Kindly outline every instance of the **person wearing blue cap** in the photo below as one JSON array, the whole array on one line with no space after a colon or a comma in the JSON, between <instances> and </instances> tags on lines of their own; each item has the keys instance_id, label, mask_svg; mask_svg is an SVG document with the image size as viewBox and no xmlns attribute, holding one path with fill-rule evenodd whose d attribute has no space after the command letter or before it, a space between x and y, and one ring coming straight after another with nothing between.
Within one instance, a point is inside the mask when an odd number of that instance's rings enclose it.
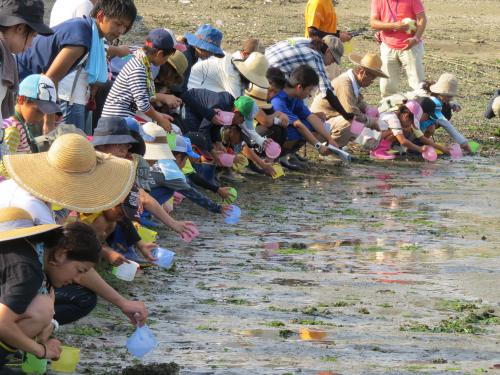
<instances>
[{"instance_id":1,"label":"person wearing blue cap","mask_svg":"<svg viewBox=\"0 0 500 375\"><path fill-rule=\"evenodd\" d=\"M3 140L0 141L4 150L8 150L10 154L17 153L23 153L38 152L33 133L40 133L43 123L45 114L52 114L58 112L59 108L56 102L57 97L55 85L48 77L39 75L31 75L22 81L20 85L14 116L3 120L3 129L4 135ZM0 171L0 175L7 177L7 173L1 164Z\"/></svg>"},{"instance_id":2,"label":"person wearing blue cap","mask_svg":"<svg viewBox=\"0 0 500 375\"><path fill-rule=\"evenodd\" d=\"M188 68L185 70L183 84L175 88L174 93L179 96L186 92L189 79L193 65L200 60L205 60L212 56L220 58L225 56L224 52L221 47L221 44L223 36L222 32L208 24L202 24L194 34L190 33L185 34L184 39L187 47L185 52L183 52L188 61Z\"/></svg>"},{"instance_id":3,"label":"person wearing blue cap","mask_svg":"<svg viewBox=\"0 0 500 375\"><path fill-rule=\"evenodd\" d=\"M133 117L136 112L141 112L150 118L168 131L172 130L171 124L172 118L168 115L159 112L154 108L153 103L179 106L179 102L171 103L171 96L156 92L152 69L152 65L156 66L160 66L166 63L171 55L175 54L174 41L170 32L165 29L159 28L150 31L145 41L144 46L136 51L134 55L121 70L116 79L106 99L102 113L102 117Z\"/></svg>"}]
</instances>

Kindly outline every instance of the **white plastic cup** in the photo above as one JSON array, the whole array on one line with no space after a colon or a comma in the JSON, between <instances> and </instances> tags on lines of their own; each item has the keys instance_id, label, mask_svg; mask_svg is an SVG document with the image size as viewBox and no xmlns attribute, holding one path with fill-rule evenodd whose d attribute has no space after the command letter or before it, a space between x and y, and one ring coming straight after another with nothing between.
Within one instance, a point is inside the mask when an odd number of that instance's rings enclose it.
<instances>
[{"instance_id":1,"label":"white plastic cup","mask_svg":"<svg viewBox=\"0 0 500 375\"><path fill-rule=\"evenodd\" d=\"M124 263L121 265L117 267L113 267L113 271L112 273L118 278L125 281L133 281L136 273L139 267L139 264L133 261L129 261L129 263Z\"/></svg>"}]
</instances>

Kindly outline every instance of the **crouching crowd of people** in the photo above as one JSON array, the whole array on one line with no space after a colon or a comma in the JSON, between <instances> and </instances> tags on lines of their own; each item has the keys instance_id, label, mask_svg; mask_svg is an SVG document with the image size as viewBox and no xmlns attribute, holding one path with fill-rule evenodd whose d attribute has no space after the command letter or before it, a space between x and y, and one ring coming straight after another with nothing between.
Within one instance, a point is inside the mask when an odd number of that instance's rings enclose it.
<instances>
[{"instance_id":1,"label":"crouching crowd of people","mask_svg":"<svg viewBox=\"0 0 500 375\"><path fill-rule=\"evenodd\" d=\"M291 38L262 50L257 39L246 40L241 50L230 55L221 49L222 32L206 23L195 32L177 38L171 29L151 29L140 46L116 46L115 41L132 27L138 13L132 0L106 0L74 2L74 7L56 0L51 17L51 28L43 23L44 7L42 0L23 0L0 3L0 98L2 115L0 181L0 369L18 349L41 358L56 359L60 353L60 342L52 337L59 326L79 319L93 311L98 296L117 306L133 324L144 324L148 314L144 302L125 299L94 270L100 258L114 267L134 260L140 263L154 262L156 244L140 236L141 228L164 225L185 239L197 232L196 223L176 220L171 215L174 204L183 196L210 212L225 216L230 215L235 194L230 184L244 179L243 174L261 174L278 178L283 167L293 170L308 169L308 163L296 153L307 142L325 156L355 140L379 159L393 158L389 150L396 144L401 151L423 152L429 145L448 155L449 148L431 140L436 128L443 127L466 152L469 143L450 122L452 113L461 107L451 99L457 94L457 79L444 73L436 83L425 83L419 91L384 98L378 108L367 105L360 91L384 75L380 57L374 54L348 56L355 68L339 74L344 44L332 34L319 39Z\"/></svg>"}]
</instances>

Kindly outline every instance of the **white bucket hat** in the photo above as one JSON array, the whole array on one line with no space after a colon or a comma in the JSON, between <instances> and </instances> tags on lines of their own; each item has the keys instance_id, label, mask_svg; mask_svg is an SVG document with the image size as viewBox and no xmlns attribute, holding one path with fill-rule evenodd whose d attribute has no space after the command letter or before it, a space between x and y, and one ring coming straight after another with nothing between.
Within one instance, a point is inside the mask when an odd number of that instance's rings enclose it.
<instances>
[{"instance_id":1,"label":"white bucket hat","mask_svg":"<svg viewBox=\"0 0 500 375\"><path fill-rule=\"evenodd\" d=\"M246 60L242 61L237 60L233 60L234 65L240 73L242 75L249 81L254 84L263 88L269 88L269 82L266 77L266 73L268 69L269 64L265 56L261 53L257 52L252 52Z\"/></svg>"},{"instance_id":2,"label":"white bucket hat","mask_svg":"<svg viewBox=\"0 0 500 375\"><path fill-rule=\"evenodd\" d=\"M432 93L449 96L457 96L457 91L458 81L456 77L452 74L448 73L443 73L435 84L430 86L430 89Z\"/></svg>"},{"instance_id":3,"label":"white bucket hat","mask_svg":"<svg viewBox=\"0 0 500 375\"><path fill-rule=\"evenodd\" d=\"M149 136L153 140L145 142L146 146L146 151L143 159L150 160L174 160L175 158L169 146L167 139L167 132L160 126L151 122L150 122L143 125L142 128L145 134Z\"/></svg>"}]
</instances>

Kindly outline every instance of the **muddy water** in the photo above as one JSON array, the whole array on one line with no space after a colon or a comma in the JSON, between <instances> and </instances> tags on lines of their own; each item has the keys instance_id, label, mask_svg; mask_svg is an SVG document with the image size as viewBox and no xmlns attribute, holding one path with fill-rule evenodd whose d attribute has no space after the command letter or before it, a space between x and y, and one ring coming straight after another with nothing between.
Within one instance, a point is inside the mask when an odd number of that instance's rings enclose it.
<instances>
[{"instance_id":1,"label":"muddy water","mask_svg":"<svg viewBox=\"0 0 500 375\"><path fill-rule=\"evenodd\" d=\"M353 374L468 373L495 372L493 366L500 363L500 319L477 320L463 328L460 324L471 314L493 309L492 315L500 315L500 183L500 159L469 158L459 162L443 161L434 164L411 162L354 165L349 168L333 167L314 175L290 175L269 185L267 180L252 178L238 187L243 217L238 225L228 226L216 217L196 216L200 212L189 203L180 207L177 215L200 223L202 235L189 246L165 234L163 243L177 252L177 270L172 274L147 269L131 291L134 296L146 298L151 311L151 326L160 341L159 349L145 357L145 362L177 362L185 374ZM102 323L102 337L79 338L81 347L94 348L82 353L82 367L95 373L132 364L122 345L128 332ZM451 332L442 332L444 319L454 319L455 324L446 325ZM89 318L81 324L101 324L98 318Z\"/></svg>"}]
</instances>

